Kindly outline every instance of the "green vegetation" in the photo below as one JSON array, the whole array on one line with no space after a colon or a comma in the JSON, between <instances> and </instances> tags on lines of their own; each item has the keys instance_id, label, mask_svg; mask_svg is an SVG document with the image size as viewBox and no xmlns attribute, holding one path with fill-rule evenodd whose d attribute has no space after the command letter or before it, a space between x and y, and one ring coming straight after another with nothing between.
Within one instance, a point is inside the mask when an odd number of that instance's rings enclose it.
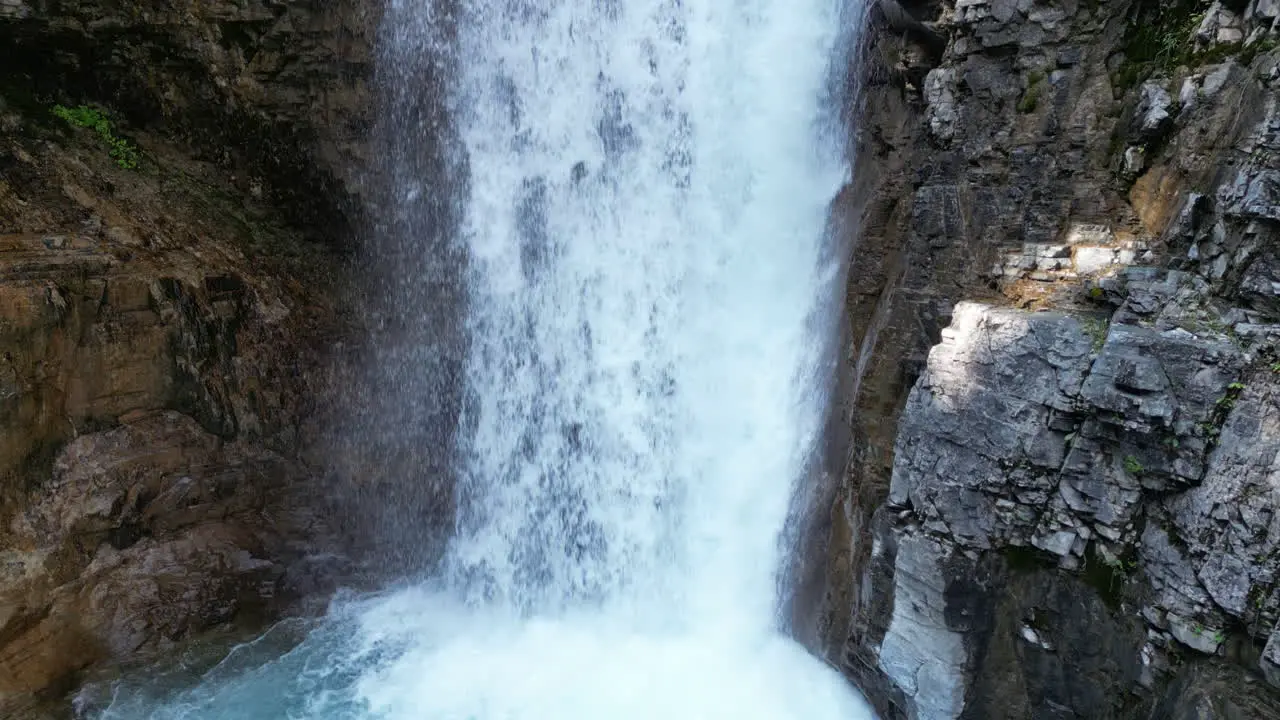
<instances>
[{"instance_id":1,"label":"green vegetation","mask_svg":"<svg viewBox=\"0 0 1280 720\"><path fill-rule=\"evenodd\" d=\"M1233 382L1228 385L1226 393L1216 403L1216 407L1221 410L1228 412L1235 407L1240 395L1246 386L1240 382Z\"/></svg>"},{"instance_id":2,"label":"green vegetation","mask_svg":"<svg viewBox=\"0 0 1280 720\"><path fill-rule=\"evenodd\" d=\"M1138 459L1132 455L1128 455L1123 460L1123 465L1126 472L1133 476L1141 475L1145 469Z\"/></svg>"},{"instance_id":3,"label":"green vegetation","mask_svg":"<svg viewBox=\"0 0 1280 720\"><path fill-rule=\"evenodd\" d=\"M1230 413L1234 408L1241 394L1246 387L1244 383L1236 381L1229 384L1223 396L1217 400L1209 419L1199 424L1200 428L1209 441L1211 447L1217 444L1223 427Z\"/></svg>"},{"instance_id":4,"label":"green vegetation","mask_svg":"<svg viewBox=\"0 0 1280 720\"><path fill-rule=\"evenodd\" d=\"M1237 56L1237 60L1242 64L1248 66L1259 55L1270 52L1280 46L1280 41L1272 37L1264 37L1249 45L1243 47Z\"/></svg>"},{"instance_id":5,"label":"green vegetation","mask_svg":"<svg viewBox=\"0 0 1280 720\"><path fill-rule=\"evenodd\" d=\"M1136 555L1132 554L1111 559L1102 558L1106 565L1114 570L1123 572L1129 574L1136 572L1138 565L1138 561ZM1098 556L1101 558L1101 552Z\"/></svg>"},{"instance_id":6,"label":"green vegetation","mask_svg":"<svg viewBox=\"0 0 1280 720\"><path fill-rule=\"evenodd\" d=\"M1211 420L1199 423L1199 427L1204 437L1208 439L1211 447L1216 443L1221 433L1221 426L1216 424Z\"/></svg>"},{"instance_id":7,"label":"green vegetation","mask_svg":"<svg viewBox=\"0 0 1280 720\"><path fill-rule=\"evenodd\" d=\"M1197 622L1190 628L1193 633L1200 637L1210 637L1216 643L1220 645L1225 641L1225 634L1221 631L1215 631L1210 633L1201 623Z\"/></svg>"},{"instance_id":8,"label":"green vegetation","mask_svg":"<svg viewBox=\"0 0 1280 720\"><path fill-rule=\"evenodd\" d=\"M1095 353L1100 351L1104 345L1109 331L1109 318L1094 318L1082 318L1080 321L1081 329L1091 338L1092 344L1092 348Z\"/></svg>"},{"instance_id":9,"label":"green vegetation","mask_svg":"<svg viewBox=\"0 0 1280 720\"><path fill-rule=\"evenodd\" d=\"M1209 4L1200 0L1147 0L1139 2L1135 17L1130 23L1124 46L1125 63L1112 76L1113 84L1122 89L1133 87L1159 71L1168 72L1182 65L1193 67L1222 62L1233 56L1241 64L1247 66L1259 55L1280 47L1280 42L1273 38L1260 39L1246 46L1243 42L1217 44L1202 50L1196 48L1195 33L1205 17L1205 8Z\"/></svg>"},{"instance_id":10,"label":"green vegetation","mask_svg":"<svg viewBox=\"0 0 1280 720\"><path fill-rule=\"evenodd\" d=\"M1028 86L1017 106L1018 113L1027 114L1034 112L1037 108L1046 78L1045 73L1038 71L1034 71L1029 75L1028 82Z\"/></svg>"},{"instance_id":11,"label":"green vegetation","mask_svg":"<svg viewBox=\"0 0 1280 720\"><path fill-rule=\"evenodd\" d=\"M1169 69L1188 61L1194 51L1194 33L1204 18L1204 13L1199 11L1200 2L1196 0L1161 0L1144 3L1136 22L1131 24L1125 47L1127 62L1139 64L1153 64L1158 67Z\"/></svg>"},{"instance_id":12,"label":"green vegetation","mask_svg":"<svg viewBox=\"0 0 1280 720\"><path fill-rule=\"evenodd\" d=\"M1269 593L1269 588L1261 584L1251 586L1247 598L1248 606L1252 608L1256 614L1260 613L1265 607L1267 597ZM1265 555L1255 557L1255 561L1259 564L1264 563L1267 559Z\"/></svg>"},{"instance_id":13,"label":"green vegetation","mask_svg":"<svg viewBox=\"0 0 1280 720\"><path fill-rule=\"evenodd\" d=\"M1123 590L1129 576L1137 571L1137 561L1132 549L1126 549L1125 553L1113 560L1105 557L1103 553L1091 544L1085 554L1081 575L1082 580L1094 589L1103 603L1113 610L1119 609L1123 598Z\"/></svg>"},{"instance_id":14,"label":"green vegetation","mask_svg":"<svg viewBox=\"0 0 1280 720\"><path fill-rule=\"evenodd\" d=\"M104 113L98 109L83 105L73 108L57 105L52 110L53 114L74 126L94 130L108 146L110 156L120 168L128 170L136 169L141 161L140 153L132 143L115 135L110 121Z\"/></svg>"},{"instance_id":15,"label":"green vegetation","mask_svg":"<svg viewBox=\"0 0 1280 720\"><path fill-rule=\"evenodd\" d=\"M1157 71L1169 71L1183 64L1194 65L1212 61L1207 56L1201 57L1196 53L1194 35L1204 16L1199 0L1148 0L1137 3L1136 15L1130 23L1124 46L1124 63L1112 77L1113 84L1122 89L1136 86ZM1220 49L1216 48L1209 52L1220 53Z\"/></svg>"}]
</instances>

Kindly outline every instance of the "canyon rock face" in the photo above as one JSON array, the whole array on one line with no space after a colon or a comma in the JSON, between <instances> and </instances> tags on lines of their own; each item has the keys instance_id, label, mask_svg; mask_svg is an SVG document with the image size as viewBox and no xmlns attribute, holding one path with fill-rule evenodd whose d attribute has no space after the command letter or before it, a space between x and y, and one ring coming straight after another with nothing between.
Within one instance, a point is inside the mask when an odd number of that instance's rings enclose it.
<instances>
[{"instance_id":1,"label":"canyon rock face","mask_svg":"<svg viewBox=\"0 0 1280 720\"><path fill-rule=\"evenodd\" d=\"M361 221L360 175L367 124L373 3L143 3L0 1L0 51L6 58L0 85L0 717L34 717L101 661L131 660L218 627L271 615L345 570L335 553L342 533L319 485L334 462L316 457L331 401L352 382L353 343L359 336L350 288L353 273L344 247ZM98 135L52 116L53 104L98 106L141 157L137 168L121 168Z\"/></svg>"},{"instance_id":2,"label":"canyon rock face","mask_svg":"<svg viewBox=\"0 0 1280 720\"><path fill-rule=\"evenodd\" d=\"M858 111L857 174L838 206L856 232L848 295L850 373L841 384L851 452L825 522L825 557L805 557L797 630L861 686L884 718L1280 718L1280 477L1280 107L1280 4L1267 0L880 0L869 44L854 71L867 77ZM360 497L384 495L378 462L420 465L414 436L377 443L355 431L332 443L323 426L340 404L352 426L405 419L359 402L361 365L349 246L377 193L363 174L373 147L372 68L379 2L181 2L0 0L0 403L0 717L35 717L99 662L137 658L215 628L271 614L344 572L342 521L360 515L328 475L376 476ZM98 136L51 116L52 105L100 104L143 159L138 169L119 168ZM417 507L394 507L396 523L420 521ZM415 173L435 158L409 158Z\"/></svg>"},{"instance_id":3,"label":"canyon rock face","mask_svg":"<svg viewBox=\"0 0 1280 720\"><path fill-rule=\"evenodd\" d=\"M1277 592L1280 495L1280 203L1275 176L1280 123L1276 6L1265 2L1048 2L1041 0L961 0L887 3L868 49L870 79L864 91L857 178L847 206L862 212L850 280L853 379L847 400L853 452L831 516L824 609L815 632L825 653L863 687L884 718L1280 718L1280 596ZM946 41L944 50L888 27L906 12Z\"/></svg>"},{"instance_id":4,"label":"canyon rock face","mask_svg":"<svg viewBox=\"0 0 1280 720\"><path fill-rule=\"evenodd\" d=\"M6 102L33 115L47 111L47 102L93 101L107 104L135 129L162 134L226 169L239 189L265 196L286 218L331 242L349 241L360 227L362 171L367 165L369 131L376 103L371 102L375 36L383 4L368 0L339 0L335 2L190 1L185 2L6 0L0 4L0 46L6 50Z\"/></svg>"}]
</instances>

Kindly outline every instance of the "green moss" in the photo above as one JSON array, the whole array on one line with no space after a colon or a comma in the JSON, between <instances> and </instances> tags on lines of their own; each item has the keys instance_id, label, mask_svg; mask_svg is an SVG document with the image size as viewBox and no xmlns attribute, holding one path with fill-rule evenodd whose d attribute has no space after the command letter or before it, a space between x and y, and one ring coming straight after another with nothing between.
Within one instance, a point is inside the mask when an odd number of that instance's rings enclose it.
<instances>
[{"instance_id":1,"label":"green moss","mask_svg":"<svg viewBox=\"0 0 1280 720\"><path fill-rule=\"evenodd\" d=\"M1243 65L1250 65L1257 56L1271 52L1280 46L1280 42L1276 38L1266 37L1242 48L1236 59Z\"/></svg>"},{"instance_id":2,"label":"green moss","mask_svg":"<svg viewBox=\"0 0 1280 720\"><path fill-rule=\"evenodd\" d=\"M1129 455L1123 459L1124 470L1131 475L1136 476L1140 475L1145 471L1144 467L1136 457Z\"/></svg>"},{"instance_id":3,"label":"green moss","mask_svg":"<svg viewBox=\"0 0 1280 720\"><path fill-rule=\"evenodd\" d=\"M98 109L83 105L71 109L61 105L55 105L52 110L53 114L74 126L93 130L108 146L110 156L120 168L128 170L137 169L141 160L139 150L128 141L114 135L112 124L105 114Z\"/></svg>"},{"instance_id":4,"label":"green moss","mask_svg":"<svg viewBox=\"0 0 1280 720\"><path fill-rule=\"evenodd\" d=\"M1017 106L1017 112L1024 114L1029 114L1035 111L1038 107L1040 98L1046 78L1043 72L1037 71L1033 71L1028 78L1028 86L1019 102Z\"/></svg>"},{"instance_id":5,"label":"green moss","mask_svg":"<svg viewBox=\"0 0 1280 720\"><path fill-rule=\"evenodd\" d=\"M1261 584L1251 586L1247 598L1247 606L1253 609L1256 613L1260 613L1265 607L1266 600L1269 593L1269 588Z\"/></svg>"},{"instance_id":6,"label":"green moss","mask_svg":"<svg viewBox=\"0 0 1280 720\"><path fill-rule=\"evenodd\" d=\"M1229 392L1218 400L1216 404L1218 408L1228 412L1233 409L1238 398L1236 394Z\"/></svg>"},{"instance_id":7,"label":"green moss","mask_svg":"<svg viewBox=\"0 0 1280 720\"><path fill-rule=\"evenodd\" d=\"M1195 42L1195 33L1204 17L1203 5L1208 4L1199 0L1144 0L1138 4L1134 15L1131 19L1123 48L1125 61L1112 76L1113 85L1122 91L1132 88L1157 72L1167 73L1182 65L1193 67L1220 63L1232 57L1247 67L1258 55L1270 52L1280 46L1280 42L1273 38L1264 38L1247 46L1242 43L1217 44L1203 50L1197 50Z\"/></svg>"}]
</instances>

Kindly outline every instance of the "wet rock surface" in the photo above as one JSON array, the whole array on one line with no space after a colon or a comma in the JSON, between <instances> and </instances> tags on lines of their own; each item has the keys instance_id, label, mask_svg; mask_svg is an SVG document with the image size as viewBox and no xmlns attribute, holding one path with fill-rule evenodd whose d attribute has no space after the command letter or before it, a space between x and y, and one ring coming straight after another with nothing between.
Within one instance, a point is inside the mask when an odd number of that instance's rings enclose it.
<instances>
[{"instance_id":1,"label":"wet rock surface","mask_svg":"<svg viewBox=\"0 0 1280 720\"><path fill-rule=\"evenodd\" d=\"M1032 0L880 2L859 112L858 173L836 208L856 236L848 293L849 373L840 386L851 455L823 522L826 550L795 609L807 639L855 680L886 718L1280 718L1277 459L1280 455L1280 243L1277 3ZM209 628L270 614L336 576L322 539L342 532L315 501L321 473L367 475L382 455L412 466L414 437L384 448L352 433L336 458L316 451L332 398L352 394L360 353L338 345L355 334L344 283L351 269L335 252L364 221L370 70L377 3L64 3L0 0L0 46L8 59L0 90L0 715L22 716L71 687L95 664L173 646ZM144 157L139 172L118 169L90 133L57 125L47 112L53 103L103 105ZM443 490L430 512L450 514ZM394 490L374 483L364 497Z\"/></svg>"},{"instance_id":2,"label":"wet rock surface","mask_svg":"<svg viewBox=\"0 0 1280 720\"><path fill-rule=\"evenodd\" d=\"M354 18L352 6L139 5L133 3L0 3L0 48L8 58L0 89L0 716L22 718L63 712L65 694L96 668L172 649L212 629L255 625L353 575L343 518L332 505L332 460L320 457L342 388L352 388L360 335L350 288L355 275L334 239L358 219L354 197L364 110L362 57L341 28ZM70 126L49 113L53 103L96 106L140 153L137 168L121 168L94 131Z\"/></svg>"}]
</instances>

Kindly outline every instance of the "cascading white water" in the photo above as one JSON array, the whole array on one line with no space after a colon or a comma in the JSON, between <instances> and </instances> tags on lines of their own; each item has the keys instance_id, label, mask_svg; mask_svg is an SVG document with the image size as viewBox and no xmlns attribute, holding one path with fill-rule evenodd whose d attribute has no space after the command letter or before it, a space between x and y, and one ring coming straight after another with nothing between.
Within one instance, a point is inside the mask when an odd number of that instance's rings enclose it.
<instances>
[{"instance_id":1,"label":"cascading white water","mask_svg":"<svg viewBox=\"0 0 1280 720\"><path fill-rule=\"evenodd\" d=\"M838 20L831 0L724 3L638 2L476 3L460 22L463 113L459 123L473 175L464 235L472 260L471 353L467 378L473 401L464 482L473 516L453 547L454 572L484 579L484 591L521 606L681 596L679 606L768 616L779 526L825 405L802 381L817 362L824 339L806 337L806 322L830 288L819 262L827 205L844 177L839 154L815 147L823 83Z\"/></svg>"},{"instance_id":2,"label":"cascading white water","mask_svg":"<svg viewBox=\"0 0 1280 720\"><path fill-rule=\"evenodd\" d=\"M780 634L775 589L782 556L779 538L796 484L816 447L826 409L821 319L838 293L839 260L824 250L827 206L848 173L839 147L824 143L824 89L842 17L836 0L469 0L448 21L457 70L450 108L468 171L464 217L456 235L468 258L466 401L461 424L459 525L437 583L337 605L324 624L285 656L262 663L249 648L229 659L198 687L157 705L146 693L116 699L108 718L369 718L447 720L618 720L648 718L855 720L870 714L842 679ZM388 19L421 34L441 29L428 0L397 0ZM430 42L406 42L388 54L418 52Z\"/></svg>"}]
</instances>

